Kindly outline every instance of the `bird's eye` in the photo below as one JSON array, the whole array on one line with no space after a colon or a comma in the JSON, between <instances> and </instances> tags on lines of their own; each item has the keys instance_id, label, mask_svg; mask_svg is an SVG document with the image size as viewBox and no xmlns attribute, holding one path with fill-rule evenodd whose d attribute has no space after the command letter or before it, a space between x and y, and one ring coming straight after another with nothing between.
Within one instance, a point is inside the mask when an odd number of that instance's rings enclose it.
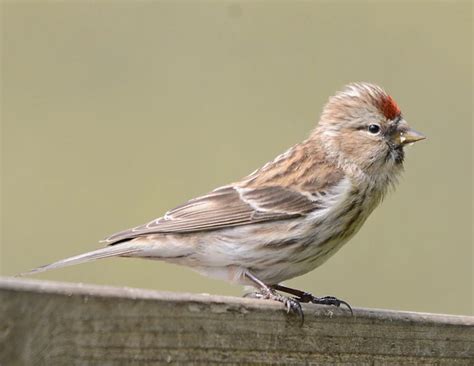
<instances>
[{"instance_id":1,"label":"bird's eye","mask_svg":"<svg viewBox=\"0 0 474 366\"><path fill-rule=\"evenodd\" d=\"M378 134L380 131L380 126L376 124L370 124L368 127L368 131L372 134Z\"/></svg>"}]
</instances>

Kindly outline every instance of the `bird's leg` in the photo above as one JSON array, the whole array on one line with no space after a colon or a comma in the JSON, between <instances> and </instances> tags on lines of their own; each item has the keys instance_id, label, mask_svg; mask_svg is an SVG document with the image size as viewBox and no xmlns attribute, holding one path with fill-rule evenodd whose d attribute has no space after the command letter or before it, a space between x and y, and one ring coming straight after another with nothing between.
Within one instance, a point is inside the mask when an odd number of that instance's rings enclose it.
<instances>
[{"instance_id":1,"label":"bird's leg","mask_svg":"<svg viewBox=\"0 0 474 366\"><path fill-rule=\"evenodd\" d=\"M295 289L290 288L280 285L272 285L271 288L275 290L290 294L295 296L295 300L299 302L306 303L311 303L325 305L332 305L338 307L345 305L350 311L353 316L353 312L351 306L346 302L337 298L332 296L316 297L310 293Z\"/></svg>"},{"instance_id":2,"label":"bird's leg","mask_svg":"<svg viewBox=\"0 0 474 366\"><path fill-rule=\"evenodd\" d=\"M304 315L300 304L298 299L293 298L282 295L278 293L273 289L260 280L247 270L245 273L245 277L252 281L257 288L259 292L257 295L258 298L267 299L277 301L283 303L286 308L288 313L292 311L299 315L301 319L301 325L304 321Z\"/></svg>"}]
</instances>

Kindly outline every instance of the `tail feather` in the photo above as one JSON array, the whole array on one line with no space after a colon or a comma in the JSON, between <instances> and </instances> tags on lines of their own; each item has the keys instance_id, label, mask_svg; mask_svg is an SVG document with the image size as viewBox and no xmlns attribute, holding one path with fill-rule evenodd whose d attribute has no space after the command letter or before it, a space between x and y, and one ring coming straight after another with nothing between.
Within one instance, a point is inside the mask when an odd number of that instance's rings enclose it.
<instances>
[{"instance_id":1,"label":"tail feather","mask_svg":"<svg viewBox=\"0 0 474 366\"><path fill-rule=\"evenodd\" d=\"M99 259L107 258L117 256L123 256L133 254L141 251L141 249L135 245L130 245L130 243L124 243L114 246L110 246L93 251L60 260L51 264L45 265L19 274L16 276L22 276L40 273L54 269L60 268L92 261Z\"/></svg>"}]
</instances>

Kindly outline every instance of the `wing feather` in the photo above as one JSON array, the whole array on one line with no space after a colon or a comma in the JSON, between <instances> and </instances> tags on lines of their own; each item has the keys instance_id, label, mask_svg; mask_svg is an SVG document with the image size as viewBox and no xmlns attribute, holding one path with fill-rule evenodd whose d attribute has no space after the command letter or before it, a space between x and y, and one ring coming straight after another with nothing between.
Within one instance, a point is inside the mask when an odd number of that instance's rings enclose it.
<instances>
[{"instance_id":1,"label":"wing feather","mask_svg":"<svg viewBox=\"0 0 474 366\"><path fill-rule=\"evenodd\" d=\"M282 220L303 215L320 207L320 201L313 196L292 189L279 186L272 186L257 188L244 188L236 186L223 186L206 195L192 200L169 211L162 217L140 226L114 234L104 240L107 244L112 244L135 238L135 237L157 233L187 233L206 230L213 230L274 220Z\"/></svg>"}]
</instances>

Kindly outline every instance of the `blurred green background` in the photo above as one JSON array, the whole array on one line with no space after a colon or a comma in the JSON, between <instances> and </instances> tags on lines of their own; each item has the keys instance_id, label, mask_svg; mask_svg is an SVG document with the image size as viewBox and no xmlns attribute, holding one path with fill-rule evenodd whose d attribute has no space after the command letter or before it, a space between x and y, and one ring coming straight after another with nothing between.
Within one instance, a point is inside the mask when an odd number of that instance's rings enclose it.
<instances>
[{"instance_id":1,"label":"blurred green background","mask_svg":"<svg viewBox=\"0 0 474 366\"><path fill-rule=\"evenodd\" d=\"M148 221L192 197L242 177L309 135L328 96L350 81L370 81L382 85L395 97L410 124L430 137L408 150L405 173L398 187L373 214L358 235L323 267L286 283L321 295L336 295L357 306L462 314L473 314L472 119L472 6L470 2L273 2L235 1L21 2L1 2L2 221L1 275L10 275L52 261L99 247L98 240L109 234ZM188 269L154 261L131 259L110 259L38 275L43 279L139 287L163 290L241 295L241 288L200 276Z\"/></svg>"}]
</instances>

